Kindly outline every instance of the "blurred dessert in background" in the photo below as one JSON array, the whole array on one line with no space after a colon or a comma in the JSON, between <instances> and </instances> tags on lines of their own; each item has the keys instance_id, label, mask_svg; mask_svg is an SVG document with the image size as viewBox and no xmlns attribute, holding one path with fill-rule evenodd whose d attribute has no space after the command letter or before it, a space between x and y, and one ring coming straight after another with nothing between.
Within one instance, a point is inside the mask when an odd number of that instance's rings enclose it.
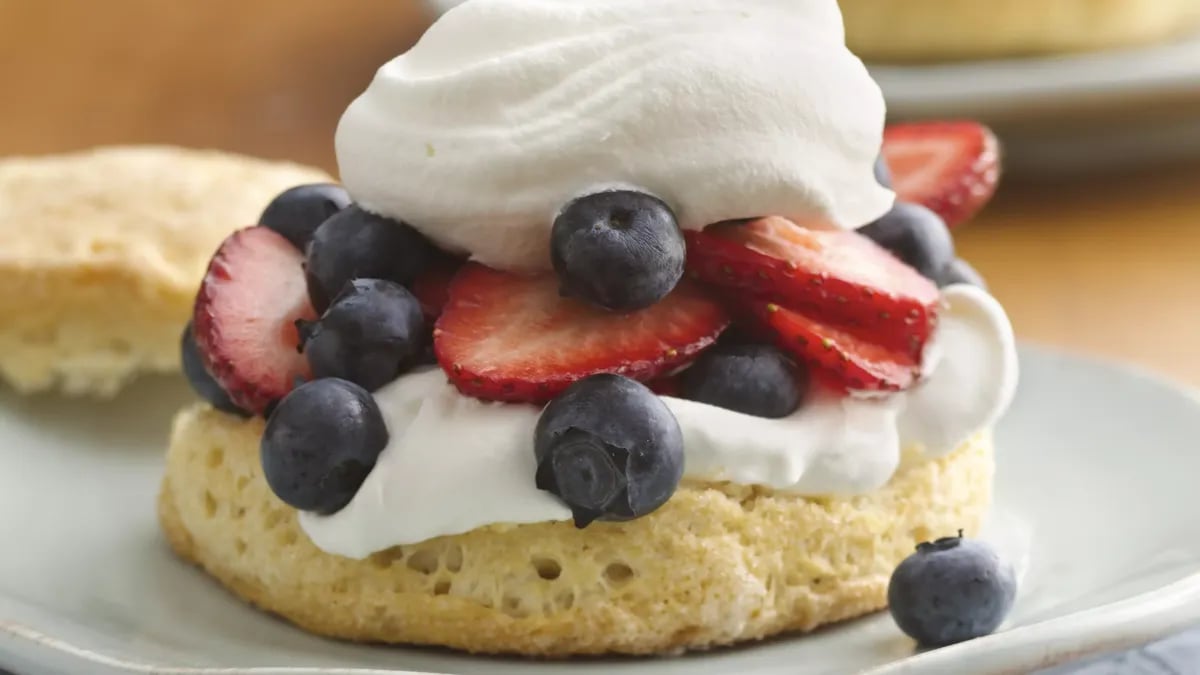
<instances>
[{"instance_id":1,"label":"blurred dessert in background","mask_svg":"<svg viewBox=\"0 0 1200 675\"><path fill-rule=\"evenodd\" d=\"M927 61L990 58L1085 51L1140 45L1169 40L1200 26L1200 3L1195 0L995 0L985 3L974 0L839 0L845 19L848 47L868 61Z\"/></svg>"},{"instance_id":2,"label":"blurred dessert in background","mask_svg":"<svg viewBox=\"0 0 1200 675\"><path fill-rule=\"evenodd\" d=\"M0 378L24 393L56 388L71 394L113 395L138 372L176 370L179 366L179 337L190 316L195 289L203 275L212 249L232 230L256 222L265 203L280 190L293 185L328 180L324 172L294 164L267 161L223 153L170 147L143 146L103 148L70 154L0 159L0 311L6 319L0 327Z\"/></svg>"}]
</instances>

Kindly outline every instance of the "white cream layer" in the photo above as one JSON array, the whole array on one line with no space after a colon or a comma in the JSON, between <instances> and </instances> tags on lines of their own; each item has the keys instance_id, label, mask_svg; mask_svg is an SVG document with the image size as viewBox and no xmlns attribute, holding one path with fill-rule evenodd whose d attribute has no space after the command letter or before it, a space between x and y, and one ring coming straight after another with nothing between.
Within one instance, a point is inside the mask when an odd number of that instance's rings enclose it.
<instances>
[{"instance_id":1,"label":"white cream layer","mask_svg":"<svg viewBox=\"0 0 1200 675\"><path fill-rule=\"evenodd\" d=\"M781 214L807 226L859 227L886 213L895 196L876 182L872 169L881 145L886 108L880 91L861 62L847 50L837 0L471 0L445 14L410 51L381 67L367 90L344 112L335 143L342 181L363 207L410 223L443 248L465 254L491 267L510 270L549 269L549 232L556 213L575 196L615 184L637 186L671 204L683 229L696 229L731 218Z\"/></svg>"},{"instance_id":2,"label":"white cream layer","mask_svg":"<svg viewBox=\"0 0 1200 675\"><path fill-rule=\"evenodd\" d=\"M927 378L907 392L872 398L816 396L787 419L764 419L677 398L663 398L678 419L685 438L685 477L762 485L806 495L856 494L878 489L888 481L898 466L901 447L919 444L930 459L948 454L973 434L994 424L1012 401L1019 373L1012 328L1000 304L982 289L961 284L942 290L946 306L925 355ZM570 519L570 512L550 494L536 490L533 433L541 409L530 405L486 403L458 394L438 368L405 376L376 394L392 437L371 474L348 507L330 517L302 512L299 522L319 549L358 559L393 546L464 532L493 523L519 524Z\"/></svg>"}]
</instances>

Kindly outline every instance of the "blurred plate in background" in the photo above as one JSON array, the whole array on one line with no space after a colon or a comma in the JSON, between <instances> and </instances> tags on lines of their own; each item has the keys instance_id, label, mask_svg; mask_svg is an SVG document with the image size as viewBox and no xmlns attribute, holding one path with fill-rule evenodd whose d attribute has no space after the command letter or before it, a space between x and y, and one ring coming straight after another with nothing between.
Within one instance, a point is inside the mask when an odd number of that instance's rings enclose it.
<instances>
[{"instance_id":1,"label":"blurred plate in background","mask_svg":"<svg viewBox=\"0 0 1200 675\"><path fill-rule=\"evenodd\" d=\"M1124 170L1133 166L1200 158L1200 34L1186 40L1143 48L1047 57L921 65L872 65L871 70L886 95L891 116L897 120L944 118L973 118L991 125L1004 141L1007 174L1043 175ZM446 11L463 0L426 0L435 14Z\"/></svg>"}]
</instances>

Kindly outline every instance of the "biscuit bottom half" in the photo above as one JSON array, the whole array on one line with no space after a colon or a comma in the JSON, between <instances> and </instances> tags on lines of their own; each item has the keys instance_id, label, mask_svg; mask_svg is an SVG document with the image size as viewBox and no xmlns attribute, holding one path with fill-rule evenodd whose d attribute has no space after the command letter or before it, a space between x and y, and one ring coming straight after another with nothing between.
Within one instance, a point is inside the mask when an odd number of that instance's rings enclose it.
<instances>
[{"instance_id":1,"label":"biscuit bottom half","mask_svg":"<svg viewBox=\"0 0 1200 675\"><path fill-rule=\"evenodd\" d=\"M993 476L991 433L983 432L945 458L927 462L911 451L890 483L872 494L846 498L808 498L746 486L714 483L684 483L666 505L649 516L627 523L596 523L581 531L568 523L492 526L377 553L362 561L319 551L300 528L294 510L280 502L267 487L258 464L262 420L243 420L198 404L176 415L159 504L160 522L172 547L181 557L202 567L241 598L317 634L361 642L437 645L467 651L556 657L604 653L651 654L706 649L791 632L802 632L885 608L888 577L918 542L963 531L976 532L990 504ZM470 499L470 486L463 486L462 499Z\"/></svg>"}]
</instances>

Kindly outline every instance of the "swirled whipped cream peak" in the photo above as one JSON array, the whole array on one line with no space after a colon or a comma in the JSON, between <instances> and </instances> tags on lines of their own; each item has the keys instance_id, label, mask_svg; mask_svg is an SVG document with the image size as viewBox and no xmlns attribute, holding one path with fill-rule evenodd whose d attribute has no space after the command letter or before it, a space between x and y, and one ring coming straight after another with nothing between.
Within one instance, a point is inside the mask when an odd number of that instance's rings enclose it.
<instances>
[{"instance_id":1,"label":"swirled whipped cream peak","mask_svg":"<svg viewBox=\"0 0 1200 675\"><path fill-rule=\"evenodd\" d=\"M883 97L861 62L847 50L837 0L468 0L438 21L411 50L381 67L370 86L344 113L335 144L342 180L361 207L411 224L439 246L503 270L549 269L548 239L555 214L574 197L613 184L632 186L670 203L682 228L696 230L718 221L774 214L808 225L852 229L874 220L890 208L894 195L875 180L872 170L880 149L885 113Z\"/></svg>"}]
</instances>

